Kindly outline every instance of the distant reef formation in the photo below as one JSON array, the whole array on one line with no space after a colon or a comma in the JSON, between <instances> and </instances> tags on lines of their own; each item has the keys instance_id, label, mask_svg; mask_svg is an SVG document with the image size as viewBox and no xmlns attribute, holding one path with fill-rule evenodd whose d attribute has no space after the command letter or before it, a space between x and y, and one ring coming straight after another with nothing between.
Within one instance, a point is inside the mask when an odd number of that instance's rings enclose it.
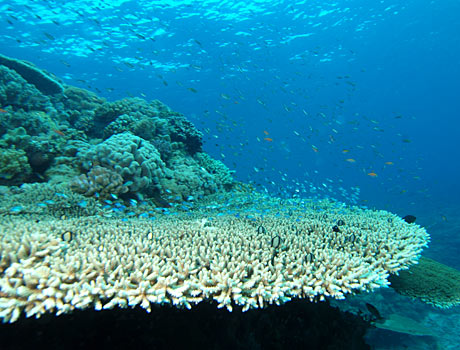
<instances>
[{"instance_id":1,"label":"distant reef formation","mask_svg":"<svg viewBox=\"0 0 460 350\"><path fill-rule=\"evenodd\" d=\"M44 318L36 325L48 325L49 315L80 314L82 325L98 318L85 310L95 309L104 317L120 313L123 308L134 308L133 313L110 322L115 325L144 309L161 321L151 323L159 335L174 331L178 342L189 339L176 333L197 335L197 329L203 330L201 339L213 335L215 344L228 343L228 348L354 348L368 348L361 338L370 322L336 312L326 303L315 305L317 301L337 299L395 284L399 293L428 300L426 284L437 279L412 279L402 273L409 268L421 275L433 265L422 259L419 270L416 265L430 238L426 230L410 220L382 211L351 207L337 201L300 198L283 199L256 192L251 186L234 181L231 170L202 151L202 133L181 114L173 111L161 102L130 98L110 102L86 90L64 84L57 77L26 62L0 55L0 322L20 324L19 328L1 329L4 348L18 348L13 335L28 324L27 317ZM453 292L435 295L446 307L459 304L455 284L446 284ZM392 317L380 327L400 331L401 318ZM210 311L209 305L235 312L234 316ZM47 333L53 343L68 338ZM176 313L176 309L195 309ZM226 332L217 334L215 327Z\"/></svg>"},{"instance_id":2,"label":"distant reef formation","mask_svg":"<svg viewBox=\"0 0 460 350\"><path fill-rule=\"evenodd\" d=\"M202 147L202 133L180 113L175 112L158 100L148 102L139 98L130 98L109 102L89 91L65 84L52 74L38 68L31 63L0 55L0 166L0 186L18 186L25 183L46 182L52 184L66 183L73 192L89 197L104 200L121 197L128 198L150 198L160 207L166 207L174 203L231 189L234 183L231 171L221 162L204 153Z\"/></svg>"}]
</instances>

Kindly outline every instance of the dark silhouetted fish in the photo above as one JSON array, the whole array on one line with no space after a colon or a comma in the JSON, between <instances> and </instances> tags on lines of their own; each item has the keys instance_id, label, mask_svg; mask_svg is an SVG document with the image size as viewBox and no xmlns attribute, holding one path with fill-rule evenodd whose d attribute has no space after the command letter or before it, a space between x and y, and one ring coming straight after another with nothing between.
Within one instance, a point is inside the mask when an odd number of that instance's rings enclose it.
<instances>
[{"instance_id":1,"label":"dark silhouetted fish","mask_svg":"<svg viewBox=\"0 0 460 350\"><path fill-rule=\"evenodd\" d=\"M365 304L369 312L374 316L377 321L380 320L384 319L383 318L380 314L376 307L369 303L367 303Z\"/></svg>"},{"instance_id":2,"label":"dark silhouetted fish","mask_svg":"<svg viewBox=\"0 0 460 350\"><path fill-rule=\"evenodd\" d=\"M405 221L410 224L415 222L416 218L415 216L411 215L406 215L406 216L402 218Z\"/></svg>"}]
</instances>

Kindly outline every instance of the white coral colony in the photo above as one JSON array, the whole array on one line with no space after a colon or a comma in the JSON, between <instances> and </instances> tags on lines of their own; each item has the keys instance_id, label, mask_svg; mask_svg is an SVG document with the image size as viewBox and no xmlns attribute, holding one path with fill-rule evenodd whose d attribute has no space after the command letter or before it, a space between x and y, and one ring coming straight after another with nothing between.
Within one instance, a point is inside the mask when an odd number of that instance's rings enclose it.
<instances>
[{"instance_id":1,"label":"white coral colony","mask_svg":"<svg viewBox=\"0 0 460 350\"><path fill-rule=\"evenodd\" d=\"M191 213L177 213L159 216L154 220L135 218L126 220L93 216L61 219L43 218L38 222L19 216L12 216L2 219L0 226L0 316L4 322L15 322L21 315L38 317L47 312L59 314L85 308L105 309L139 305L150 312L152 304L168 304L189 308L199 302L215 300L218 306L231 310L238 304L245 310L283 303L295 298L303 298L315 301L329 297L341 299L348 293L371 290L388 285L388 276L417 262L422 250L428 243L429 237L425 230L417 225L411 224L388 212L365 210L355 207L347 208L328 201L315 202L285 201L281 210L277 198L235 192L229 195L235 205L231 208L207 204ZM332 230L340 218L340 230Z\"/></svg>"}]
</instances>

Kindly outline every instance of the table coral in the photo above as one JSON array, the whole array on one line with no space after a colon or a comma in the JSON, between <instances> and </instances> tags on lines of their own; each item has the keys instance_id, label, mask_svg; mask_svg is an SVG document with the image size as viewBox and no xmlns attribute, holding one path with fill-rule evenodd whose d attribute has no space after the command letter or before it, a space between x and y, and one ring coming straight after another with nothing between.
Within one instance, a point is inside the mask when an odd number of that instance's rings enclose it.
<instances>
[{"instance_id":1,"label":"table coral","mask_svg":"<svg viewBox=\"0 0 460 350\"><path fill-rule=\"evenodd\" d=\"M387 277L416 263L429 238L425 230L417 225L409 224L391 213L338 206L333 202L286 201L254 194L231 193L225 200L226 206L221 206L222 198L217 202L203 202L198 209L187 213L177 212L157 217L155 221L136 218L125 220L92 216L61 219L43 217L39 222L19 215L9 215L0 223L0 316L4 322L15 322L23 312L28 317L38 317L48 312L60 314L86 308L106 309L139 305L150 312L152 304L169 304L179 307L191 308L194 304L210 300L231 311L236 305L245 310L264 307L270 304L281 304L295 298L317 301L329 298L343 299L346 294L372 290L389 285ZM339 218L344 222L339 232L331 229Z\"/></svg>"}]
</instances>

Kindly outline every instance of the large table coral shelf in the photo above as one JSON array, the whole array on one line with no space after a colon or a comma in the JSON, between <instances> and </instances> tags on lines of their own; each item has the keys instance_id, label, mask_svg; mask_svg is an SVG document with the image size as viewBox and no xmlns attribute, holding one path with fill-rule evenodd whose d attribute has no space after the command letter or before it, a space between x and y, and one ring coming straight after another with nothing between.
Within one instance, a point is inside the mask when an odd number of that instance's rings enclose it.
<instances>
[{"instance_id":1,"label":"large table coral shelf","mask_svg":"<svg viewBox=\"0 0 460 350\"><path fill-rule=\"evenodd\" d=\"M328 201L282 200L254 194L233 194L216 202L198 203L192 211L173 210L147 218L122 218L98 216L63 217L24 215L4 215L0 227L0 317L6 322L14 322L23 314L37 317L48 312L59 314L87 308L104 309L140 306L150 312L152 304L169 304L187 308L204 301L215 300L218 306L232 310L237 304L244 310L264 307L270 304L282 304L294 298L302 298L315 301L330 297L341 299L348 293L372 290L387 285L389 275L416 263L429 238L425 230L388 212L366 210Z\"/></svg>"}]
</instances>

